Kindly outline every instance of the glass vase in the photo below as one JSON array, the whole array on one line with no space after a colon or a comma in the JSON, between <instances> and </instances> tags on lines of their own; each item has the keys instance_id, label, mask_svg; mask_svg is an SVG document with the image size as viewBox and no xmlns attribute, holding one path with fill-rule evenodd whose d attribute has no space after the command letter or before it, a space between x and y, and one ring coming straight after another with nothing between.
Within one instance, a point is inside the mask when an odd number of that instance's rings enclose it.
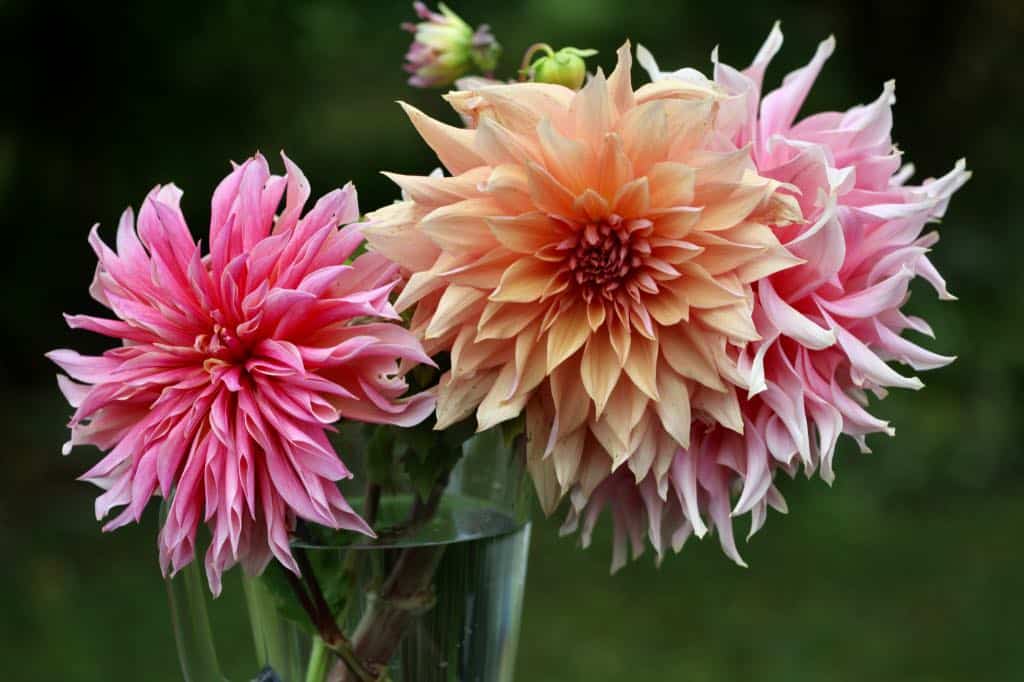
<instances>
[{"instance_id":1,"label":"glass vase","mask_svg":"<svg viewBox=\"0 0 1024 682\"><path fill-rule=\"evenodd\" d=\"M478 434L463 443L461 457L433 496L418 488L399 464L388 485L365 490L367 457L352 456L371 447L355 428L345 428L338 450L356 475L341 488L354 508L372 516L377 539L300 526L292 543L293 553L305 564L303 580L311 575L357 663L345 663L346 652L314 625L295 594L293 578L274 561L260 577L239 576L240 588L225 578L224 595L211 600L199 558L167 583L174 632L184 679L189 682L365 682L370 679L393 682L511 682L517 646L529 543L530 486L525 471L522 437L510 438L498 428Z\"/></svg>"}]
</instances>

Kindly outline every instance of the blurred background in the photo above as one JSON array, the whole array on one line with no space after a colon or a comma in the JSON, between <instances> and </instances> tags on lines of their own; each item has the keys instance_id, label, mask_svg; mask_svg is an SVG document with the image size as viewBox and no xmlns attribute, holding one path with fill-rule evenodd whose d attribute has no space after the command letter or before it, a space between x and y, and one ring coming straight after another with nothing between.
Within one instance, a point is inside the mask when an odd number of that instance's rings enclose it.
<instances>
[{"instance_id":1,"label":"blurred background","mask_svg":"<svg viewBox=\"0 0 1024 682\"><path fill-rule=\"evenodd\" d=\"M587 552L557 537L557 520L536 523L517 675L519 680L868 681L1024 680L1018 621L1024 608L1024 460L1019 456L1024 402L1024 305L1024 173L1019 172L1024 114L1024 5L1019 0L943 3L933 0L757 3L620 0L511 0L500 3L451 2L469 23L488 22L507 50L503 68L510 74L526 46L538 40L601 50L592 64L612 65L615 49L626 37L650 47L663 67L706 66L716 43L726 63L747 65L776 18L782 20L787 43L767 76L771 86L810 57L817 42L834 32L839 46L810 98L809 108L840 109L876 98L885 80L897 80L896 139L923 177L942 174L965 155L975 177L954 200L933 258L961 301L940 304L922 287L910 307L936 327L938 352L961 355L956 365L926 375L922 393L897 392L875 410L897 426L898 438L873 437L871 456L845 446L837 461L838 480L831 489L818 480L781 482L792 512L771 521L742 551L751 568L739 569L722 556L715 540L693 543L658 569L648 556L611 578L608 529ZM0 498L0 677L28 681L180 680L155 545L155 508L140 525L104 537L92 516L93 488L74 481L99 455L85 448L61 458L68 414L43 351L60 346L100 352L105 341L65 329L61 312L97 312L86 291L96 262L85 239L95 221L110 240L121 209L138 204L152 185L172 180L185 189L184 208L190 224L206 226L209 193L234 159L286 149L310 177L316 196L352 178L365 210L392 200L396 190L376 171L427 172L436 164L393 101L402 98L433 114L455 119L433 92L412 91L399 67L409 38L397 26L413 16L408 3L329 0L220 0L130 3L0 2L0 54L4 68L0 120L0 223L5 256L0 271L0 421L4 443Z\"/></svg>"}]
</instances>

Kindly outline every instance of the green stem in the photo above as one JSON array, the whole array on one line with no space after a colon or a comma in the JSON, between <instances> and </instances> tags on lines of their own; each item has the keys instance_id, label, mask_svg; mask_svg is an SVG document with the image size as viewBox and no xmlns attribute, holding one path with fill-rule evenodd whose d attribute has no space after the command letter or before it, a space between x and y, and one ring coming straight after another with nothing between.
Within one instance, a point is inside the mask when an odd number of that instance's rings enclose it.
<instances>
[{"instance_id":1,"label":"green stem","mask_svg":"<svg viewBox=\"0 0 1024 682\"><path fill-rule=\"evenodd\" d=\"M295 547L292 552L303 573L301 580L289 571L284 569L284 573L300 604L309 616L311 622L319 633L319 637L323 644L338 656L355 679L361 682L375 682L380 678L369 670L355 652L352 644L339 629L321 591L315 575L302 547Z\"/></svg>"},{"instance_id":2,"label":"green stem","mask_svg":"<svg viewBox=\"0 0 1024 682\"><path fill-rule=\"evenodd\" d=\"M379 675L378 680L387 680L388 663L393 657L415 615L431 607L435 597L431 585L435 573L444 551L444 546L414 546L402 549L388 577L378 591L370 599L352 638L352 651L355 658ZM437 482L426 500L417 496L412 506L409 525L414 527L434 518L447 485L449 472L445 472ZM354 682L360 678L354 676L351 667L347 670L340 664L333 667L329 678L330 682Z\"/></svg>"},{"instance_id":3,"label":"green stem","mask_svg":"<svg viewBox=\"0 0 1024 682\"><path fill-rule=\"evenodd\" d=\"M313 640L311 653L306 675L305 682L323 682L328 670L329 661L328 650L322 639L318 636L314 636Z\"/></svg>"}]
</instances>

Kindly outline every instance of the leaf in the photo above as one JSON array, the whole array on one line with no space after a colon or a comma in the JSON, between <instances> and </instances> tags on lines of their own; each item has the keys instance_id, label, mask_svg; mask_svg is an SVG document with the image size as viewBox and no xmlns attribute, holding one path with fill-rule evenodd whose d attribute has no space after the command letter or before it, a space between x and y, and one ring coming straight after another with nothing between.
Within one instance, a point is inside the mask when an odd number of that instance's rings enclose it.
<instances>
[{"instance_id":1,"label":"leaf","mask_svg":"<svg viewBox=\"0 0 1024 682\"><path fill-rule=\"evenodd\" d=\"M500 429L503 439L503 444L506 449L511 449L519 436L525 434L525 421L522 414L518 418L501 423L498 427Z\"/></svg>"},{"instance_id":2,"label":"leaf","mask_svg":"<svg viewBox=\"0 0 1024 682\"><path fill-rule=\"evenodd\" d=\"M369 436L366 441L365 451L366 461L366 473L371 482L385 488L392 488L396 486L395 473L395 444L396 440L395 429L376 425L368 427Z\"/></svg>"},{"instance_id":3,"label":"leaf","mask_svg":"<svg viewBox=\"0 0 1024 682\"><path fill-rule=\"evenodd\" d=\"M436 485L442 484L463 454L463 444L473 435L474 427L472 419L464 420L440 432L433 429L434 419L429 419L416 427L392 430L396 438L396 451L411 482L414 489L421 499L427 499Z\"/></svg>"}]
</instances>

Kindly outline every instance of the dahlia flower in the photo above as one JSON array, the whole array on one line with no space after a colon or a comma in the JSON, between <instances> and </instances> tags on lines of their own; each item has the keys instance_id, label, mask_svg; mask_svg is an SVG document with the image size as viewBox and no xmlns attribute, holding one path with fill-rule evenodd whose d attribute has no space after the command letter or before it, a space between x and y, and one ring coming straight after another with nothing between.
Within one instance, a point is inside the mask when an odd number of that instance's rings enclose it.
<instances>
[{"instance_id":1,"label":"dahlia flower","mask_svg":"<svg viewBox=\"0 0 1024 682\"><path fill-rule=\"evenodd\" d=\"M284 156L287 176L271 176L266 160L259 155L234 168L213 193L208 256L192 238L178 204L183 192L173 185L155 187L144 201L136 223L131 208L122 213L114 252L100 240L96 226L88 238L100 261L90 293L118 319L67 315L68 326L120 339L123 345L96 356L83 356L71 350L56 350L47 355L69 375L58 377L60 388L75 410L65 454L75 445L93 444L108 454L81 478L107 490L95 501L98 520L116 506L125 508L103 528L110 531L138 519L152 496L174 497L158 539L162 569L176 571L193 559L198 524L204 521L212 534L205 565L212 592L219 593L222 572L240 561L248 573L260 573L272 556L298 574L289 546L289 532L297 518L371 535L373 530L351 509L334 482L352 475L330 446L325 433L339 417L409 426L431 412L433 399L425 394L403 399L406 387L397 361L429 362L415 338L400 326L382 320L397 318L387 298L398 281L396 268L376 254L363 255L346 264L364 238L355 222L359 218L355 189L350 185L323 196L305 216L300 216L311 191L299 168ZM274 217L283 195L284 211Z\"/></svg>"},{"instance_id":2,"label":"dahlia flower","mask_svg":"<svg viewBox=\"0 0 1024 682\"><path fill-rule=\"evenodd\" d=\"M486 23L474 30L442 2L438 5L440 12L433 12L422 2L414 2L413 7L421 23L403 23L404 29L414 34L414 39L406 55L405 71L412 74L408 81L411 86L423 88L447 86L471 71L476 70L489 74L496 66L502 50Z\"/></svg>"},{"instance_id":3,"label":"dahlia flower","mask_svg":"<svg viewBox=\"0 0 1024 682\"><path fill-rule=\"evenodd\" d=\"M584 498L613 470L625 465L639 480L651 473L664 491L674 452L690 444L691 416L741 431L740 397L751 385L737 364L737 348L759 337L752 316L752 282L800 262L782 247L768 224L784 225L800 218L798 203L753 169L749 153L721 139L716 116L723 94L714 84L656 83L633 91L629 45L620 48L618 66L608 79L599 71L580 92L553 84L517 83L451 93L446 98L474 127L453 128L406 106L413 124L436 153L451 177L389 175L409 198L370 214L366 233L372 249L399 263L410 277L395 305L400 310L416 305L410 324L430 354L450 350L451 368L440 380L437 409L438 429L474 414L482 430L526 412L528 461L544 508L549 513L569 489Z\"/></svg>"},{"instance_id":4,"label":"dahlia flower","mask_svg":"<svg viewBox=\"0 0 1024 682\"><path fill-rule=\"evenodd\" d=\"M831 484L835 449L840 433L849 434L867 452L866 434L894 432L889 424L866 411L868 393L883 397L889 387L920 389L921 380L900 374L887 363L894 360L918 370L937 368L954 360L923 349L901 335L907 329L931 335L928 324L903 312L910 282L919 275L933 286L940 299L953 299L927 255L939 236L924 227L942 216L951 195L970 178L962 160L946 176L915 186L905 184L912 173L891 141L893 83L887 83L877 101L842 112L817 113L795 122L806 96L835 43L831 38L821 43L809 65L788 75L780 88L760 98L763 73L783 41L777 24L752 64L742 72L725 65L713 54L715 83L730 95L721 108L722 121L733 144L750 146L758 174L781 183L799 204L806 221L772 226L779 240L804 262L755 282L754 317L759 338L746 346L738 357L741 371L753 377L748 395L741 401L743 435L714 424L696 426L689 447L679 448L671 465L670 495L652 496L650 482L618 476L605 481L593 497L572 508L564 530L573 531L582 517L584 544L602 507L609 504L616 514L617 565L622 562L628 536L636 553L642 550L642 527L659 553L670 540L677 551L691 532L702 536L709 525L717 530L726 553L742 565L733 537L731 516L752 513L751 535L762 526L768 505L784 511L786 505L772 483L775 471L815 473ZM640 47L638 57L656 83L701 82L703 77L690 70L664 74L647 51Z\"/></svg>"}]
</instances>

